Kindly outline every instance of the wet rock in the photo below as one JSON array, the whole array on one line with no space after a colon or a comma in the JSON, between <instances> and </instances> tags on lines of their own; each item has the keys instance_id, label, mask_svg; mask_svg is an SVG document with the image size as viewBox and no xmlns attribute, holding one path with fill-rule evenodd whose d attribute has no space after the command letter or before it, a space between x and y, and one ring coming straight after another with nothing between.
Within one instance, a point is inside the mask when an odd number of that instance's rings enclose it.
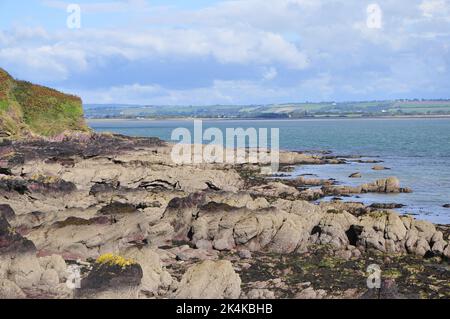
<instances>
[{"instance_id":1,"label":"wet rock","mask_svg":"<svg viewBox=\"0 0 450 319\"><path fill-rule=\"evenodd\" d=\"M89 196L90 195L96 196L103 193L111 193L115 191L119 188L120 184L121 183L116 182L114 183L96 182L91 188L89 192Z\"/></svg>"},{"instance_id":2,"label":"wet rock","mask_svg":"<svg viewBox=\"0 0 450 319\"><path fill-rule=\"evenodd\" d=\"M180 299L234 299L239 298L241 291L241 280L238 274L236 274L230 262L221 260L223 261L205 261L189 268L183 276L174 297Z\"/></svg>"},{"instance_id":3,"label":"wet rock","mask_svg":"<svg viewBox=\"0 0 450 319\"><path fill-rule=\"evenodd\" d=\"M33 179L28 183L27 187L30 192L34 193L38 193L46 195L55 194L68 194L73 192L77 189L74 183L66 181L62 179L57 177L43 176L38 176Z\"/></svg>"},{"instance_id":4,"label":"wet rock","mask_svg":"<svg viewBox=\"0 0 450 319\"><path fill-rule=\"evenodd\" d=\"M6 220L10 222L12 220L16 217L16 215L14 211L11 207L10 205L6 204L0 204L0 216L2 216L6 218Z\"/></svg>"},{"instance_id":5,"label":"wet rock","mask_svg":"<svg viewBox=\"0 0 450 319\"><path fill-rule=\"evenodd\" d=\"M374 164L380 163L384 162L381 160L365 159L359 159L357 160L352 160L352 162L367 164Z\"/></svg>"},{"instance_id":6,"label":"wet rock","mask_svg":"<svg viewBox=\"0 0 450 319\"><path fill-rule=\"evenodd\" d=\"M327 185L331 185L335 182L332 180L323 179L313 178L306 178L302 176L298 177L294 180L290 182L297 187L302 186L318 186Z\"/></svg>"},{"instance_id":7,"label":"wet rock","mask_svg":"<svg viewBox=\"0 0 450 319\"><path fill-rule=\"evenodd\" d=\"M134 205L126 203L115 202L110 204L109 204L101 208L98 213L102 215L112 215L131 214L136 213L137 211L136 207Z\"/></svg>"},{"instance_id":8,"label":"wet rock","mask_svg":"<svg viewBox=\"0 0 450 319\"><path fill-rule=\"evenodd\" d=\"M0 167L0 173L1 175L5 175L9 176L13 175L10 168L2 167Z\"/></svg>"},{"instance_id":9,"label":"wet rock","mask_svg":"<svg viewBox=\"0 0 450 319\"><path fill-rule=\"evenodd\" d=\"M406 297L400 293L399 293L397 284L396 283L394 279L385 279L383 280L382 280L380 289L370 289L361 296L361 299L406 299Z\"/></svg>"},{"instance_id":10,"label":"wet rock","mask_svg":"<svg viewBox=\"0 0 450 319\"><path fill-rule=\"evenodd\" d=\"M448 260L450 260L450 244L448 244L445 248L443 252L443 256Z\"/></svg>"},{"instance_id":11,"label":"wet rock","mask_svg":"<svg viewBox=\"0 0 450 319\"><path fill-rule=\"evenodd\" d=\"M361 173L357 172L354 172L356 173L352 173L350 176L349 174L349 178L360 178L362 177Z\"/></svg>"},{"instance_id":12,"label":"wet rock","mask_svg":"<svg viewBox=\"0 0 450 319\"><path fill-rule=\"evenodd\" d=\"M11 226L5 216L2 214L0 217L0 255L9 254L36 253L36 248L33 242L25 238L21 235L16 232Z\"/></svg>"},{"instance_id":13,"label":"wet rock","mask_svg":"<svg viewBox=\"0 0 450 319\"><path fill-rule=\"evenodd\" d=\"M67 158L71 157L90 158L94 156L116 154L125 151L135 150L144 147L158 147L166 145L164 142L157 138L137 138L129 137L117 134L73 134L62 136L59 139L49 140L40 139L16 141L10 144L11 151L9 152L20 154L22 158L14 157L8 162L13 165L38 159L43 160L58 158Z\"/></svg>"},{"instance_id":14,"label":"wet rock","mask_svg":"<svg viewBox=\"0 0 450 319\"><path fill-rule=\"evenodd\" d=\"M391 169L380 165L376 165L372 167L372 170L380 171L383 170L389 170Z\"/></svg>"},{"instance_id":15,"label":"wet rock","mask_svg":"<svg viewBox=\"0 0 450 319\"><path fill-rule=\"evenodd\" d=\"M369 212L369 211L363 203L357 202L341 201L337 201L334 199L330 202L322 202L318 205L325 211L333 210L342 211L346 211L351 214L357 217L365 214Z\"/></svg>"},{"instance_id":16,"label":"wet rock","mask_svg":"<svg viewBox=\"0 0 450 319\"><path fill-rule=\"evenodd\" d=\"M26 181L22 179L12 178L3 178L1 179L0 180L0 192L4 192L8 193L15 192L22 195L29 192Z\"/></svg>"},{"instance_id":17,"label":"wet rock","mask_svg":"<svg viewBox=\"0 0 450 319\"><path fill-rule=\"evenodd\" d=\"M375 203L373 204L372 204L368 207L375 209L396 209L405 207L406 206L402 204L392 203Z\"/></svg>"},{"instance_id":18,"label":"wet rock","mask_svg":"<svg viewBox=\"0 0 450 319\"><path fill-rule=\"evenodd\" d=\"M97 225L106 225L111 223L111 219L107 216L96 217L89 219L85 219L77 217L72 216L70 217L69 217L63 221L59 221L54 223L53 226L57 228L62 228L70 226L78 226Z\"/></svg>"},{"instance_id":19,"label":"wet rock","mask_svg":"<svg viewBox=\"0 0 450 319\"><path fill-rule=\"evenodd\" d=\"M358 186L354 187L350 186L323 186L322 189L325 194L334 196L355 194L368 193L407 193L412 191L408 188L400 188L400 181L395 177L390 177L385 179L380 179L372 183L365 184Z\"/></svg>"},{"instance_id":20,"label":"wet rock","mask_svg":"<svg viewBox=\"0 0 450 319\"><path fill-rule=\"evenodd\" d=\"M295 170L295 166L291 166L287 165L288 166L281 166L279 170L280 172L289 173L294 172Z\"/></svg>"},{"instance_id":21,"label":"wet rock","mask_svg":"<svg viewBox=\"0 0 450 319\"><path fill-rule=\"evenodd\" d=\"M301 191L297 197L299 199L307 201L314 201L324 197L324 194L322 190L320 189L315 189L311 188L306 190Z\"/></svg>"},{"instance_id":22,"label":"wet rock","mask_svg":"<svg viewBox=\"0 0 450 319\"><path fill-rule=\"evenodd\" d=\"M446 204L442 206L445 208L450 208L450 204Z\"/></svg>"}]
</instances>

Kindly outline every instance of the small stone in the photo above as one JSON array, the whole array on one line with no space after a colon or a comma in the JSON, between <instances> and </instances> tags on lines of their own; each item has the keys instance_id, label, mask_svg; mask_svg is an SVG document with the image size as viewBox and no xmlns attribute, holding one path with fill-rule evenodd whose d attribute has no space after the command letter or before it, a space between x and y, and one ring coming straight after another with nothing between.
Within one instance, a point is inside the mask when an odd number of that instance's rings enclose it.
<instances>
[{"instance_id":1,"label":"small stone","mask_svg":"<svg viewBox=\"0 0 450 319\"><path fill-rule=\"evenodd\" d=\"M201 239L203 240L198 240L195 245L196 245L196 247L200 249L204 249L209 250L213 248L211 241Z\"/></svg>"},{"instance_id":2,"label":"small stone","mask_svg":"<svg viewBox=\"0 0 450 319\"><path fill-rule=\"evenodd\" d=\"M361 251L359 249L355 249L353 250L352 251L352 257L357 258L361 257Z\"/></svg>"},{"instance_id":3,"label":"small stone","mask_svg":"<svg viewBox=\"0 0 450 319\"><path fill-rule=\"evenodd\" d=\"M326 295L326 291L324 290L315 290L311 287L309 287L300 292L295 295L295 299L323 299Z\"/></svg>"},{"instance_id":4,"label":"small stone","mask_svg":"<svg viewBox=\"0 0 450 319\"><path fill-rule=\"evenodd\" d=\"M239 266L241 266L241 269L245 270L250 268L252 265L248 263L243 263Z\"/></svg>"},{"instance_id":5,"label":"small stone","mask_svg":"<svg viewBox=\"0 0 450 319\"><path fill-rule=\"evenodd\" d=\"M243 250L239 250L238 253L239 257L243 259L251 259L252 257L252 255L250 251L245 249L241 249Z\"/></svg>"},{"instance_id":6,"label":"small stone","mask_svg":"<svg viewBox=\"0 0 450 319\"><path fill-rule=\"evenodd\" d=\"M352 251L348 250L340 250L335 253L335 256L342 259L347 260L351 259L352 255Z\"/></svg>"},{"instance_id":7,"label":"small stone","mask_svg":"<svg viewBox=\"0 0 450 319\"><path fill-rule=\"evenodd\" d=\"M288 276L292 274L293 272L292 268L289 267L289 268L284 269L282 272L283 276Z\"/></svg>"},{"instance_id":8,"label":"small stone","mask_svg":"<svg viewBox=\"0 0 450 319\"><path fill-rule=\"evenodd\" d=\"M274 292L267 289L251 289L247 294L247 298L250 299L275 299L275 295Z\"/></svg>"}]
</instances>

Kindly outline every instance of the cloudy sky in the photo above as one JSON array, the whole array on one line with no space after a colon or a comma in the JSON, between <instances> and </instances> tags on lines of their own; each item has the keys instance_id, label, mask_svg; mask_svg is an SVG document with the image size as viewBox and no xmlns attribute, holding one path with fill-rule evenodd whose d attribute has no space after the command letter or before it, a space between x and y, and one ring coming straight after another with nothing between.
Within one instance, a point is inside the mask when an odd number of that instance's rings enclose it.
<instances>
[{"instance_id":1,"label":"cloudy sky","mask_svg":"<svg viewBox=\"0 0 450 319\"><path fill-rule=\"evenodd\" d=\"M450 98L450 0L231 0L225 1L203 0L109 0L105 1L15 0L0 0L0 65L15 77L47 85L81 96L85 103L112 103L184 105L193 104L257 104L314 101L330 101L388 99L397 98ZM67 10L70 3L79 4L81 11L80 28L77 28L76 12Z\"/></svg>"}]
</instances>

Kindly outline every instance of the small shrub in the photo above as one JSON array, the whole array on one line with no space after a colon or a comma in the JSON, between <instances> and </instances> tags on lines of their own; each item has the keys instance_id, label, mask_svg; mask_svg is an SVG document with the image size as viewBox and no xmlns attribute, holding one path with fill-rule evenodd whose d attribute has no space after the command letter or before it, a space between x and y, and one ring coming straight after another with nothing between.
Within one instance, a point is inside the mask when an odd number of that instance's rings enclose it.
<instances>
[{"instance_id":1,"label":"small shrub","mask_svg":"<svg viewBox=\"0 0 450 319\"><path fill-rule=\"evenodd\" d=\"M102 255L96 260L96 264L102 265L117 266L124 268L125 268L133 265L137 263L134 260L125 258L120 256L109 253L107 254Z\"/></svg>"}]
</instances>

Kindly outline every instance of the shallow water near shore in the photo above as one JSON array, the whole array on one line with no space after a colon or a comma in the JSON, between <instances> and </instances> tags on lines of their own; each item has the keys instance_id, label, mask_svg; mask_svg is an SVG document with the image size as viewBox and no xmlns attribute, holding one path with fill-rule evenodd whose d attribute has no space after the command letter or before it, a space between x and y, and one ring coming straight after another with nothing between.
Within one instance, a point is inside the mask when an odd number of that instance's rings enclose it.
<instances>
[{"instance_id":1,"label":"shallow water near shore","mask_svg":"<svg viewBox=\"0 0 450 319\"><path fill-rule=\"evenodd\" d=\"M227 128L280 128L280 148L288 150L329 151L334 155L346 157L356 155L383 161L381 165L392 169L379 172L372 170L373 164L351 162L345 165L306 165L297 167L291 175L313 174L321 178L333 178L343 185L356 185L390 176L398 176L403 187L410 187L415 191L410 194L364 194L343 199L347 201L358 201L366 203L395 203L407 205L398 211L414 214L418 218L442 224L450 224L450 209L443 208L443 204L450 204L450 119L440 119L413 118L415 119L349 119L275 120L203 120L203 128L217 127L223 131ZM96 132L111 132L133 136L155 136L169 141L173 128L184 127L193 130L193 120L89 120L89 124ZM350 179L349 174L360 171L362 178Z\"/></svg>"}]
</instances>

